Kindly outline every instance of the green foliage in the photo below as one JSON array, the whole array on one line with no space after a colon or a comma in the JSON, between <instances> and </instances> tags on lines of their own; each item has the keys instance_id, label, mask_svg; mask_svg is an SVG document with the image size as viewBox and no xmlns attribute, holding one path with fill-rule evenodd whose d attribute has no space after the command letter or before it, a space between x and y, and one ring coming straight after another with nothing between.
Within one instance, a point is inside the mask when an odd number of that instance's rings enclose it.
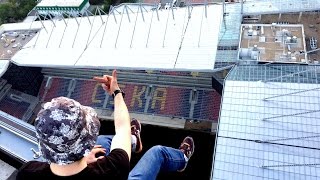
<instances>
[{"instance_id":1,"label":"green foliage","mask_svg":"<svg viewBox=\"0 0 320 180\"><path fill-rule=\"evenodd\" d=\"M114 6L116 6L122 3L134 3L138 1L136 0L104 0L103 9L106 13L108 13L111 5Z\"/></svg>"},{"instance_id":2,"label":"green foliage","mask_svg":"<svg viewBox=\"0 0 320 180\"><path fill-rule=\"evenodd\" d=\"M104 3L104 0L89 0L90 5L100 5Z\"/></svg>"},{"instance_id":3,"label":"green foliage","mask_svg":"<svg viewBox=\"0 0 320 180\"><path fill-rule=\"evenodd\" d=\"M1 4L0 7L0 21L1 25L3 23L10 22L11 19L15 17L14 13L12 12L15 12L10 9L14 9L13 8L12 4L8 3L4 3L6 4Z\"/></svg>"},{"instance_id":4,"label":"green foliage","mask_svg":"<svg viewBox=\"0 0 320 180\"><path fill-rule=\"evenodd\" d=\"M120 3L134 3L138 1L135 0L120 0Z\"/></svg>"},{"instance_id":5,"label":"green foliage","mask_svg":"<svg viewBox=\"0 0 320 180\"><path fill-rule=\"evenodd\" d=\"M109 13L110 8L111 4L112 6L114 2L113 3L114 0L105 0L103 6L103 11L107 13Z\"/></svg>"},{"instance_id":6,"label":"green foliage","mask_svg":"<svg viewBox=\"0 0 320 180\"><path fill-rule=\"evenodd\" d=\"M17 22L23 20L27 15L36 5L36 0L9 0L5 3L0 4L0 24L6 23ZM135 0L90 0L90 4L99 4L103 3L103 10L107 13L108 13L111 5L114 6L118 5L122 3L132 3L137 1Z\"/></svg>"},{"instance_id":7,"label":"green foliage","mask_svg":"<svg viewBox=\"0 0 320 180\"><path fill-rule=\"evenodd\" d=\"M4 23L17 22L24 19L27 15L34 7L36 4L35 0L9 0L8 2L1 4L0 5L0 23L2 24Z\"/></svg>"}]
</instances>

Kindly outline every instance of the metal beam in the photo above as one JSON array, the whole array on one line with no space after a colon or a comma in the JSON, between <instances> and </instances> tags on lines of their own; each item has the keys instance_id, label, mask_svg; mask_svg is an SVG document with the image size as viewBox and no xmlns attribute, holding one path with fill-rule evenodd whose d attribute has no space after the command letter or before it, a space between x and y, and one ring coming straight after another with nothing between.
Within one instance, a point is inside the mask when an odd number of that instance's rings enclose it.
<instances>
[{"instance_id":1,"label":"metal beam","mask_svg":"<svg viewBox=\"0 0 320 180\"><path fill-rule=\"evenodd\" d=\"M313 110L311 111L302 112L300 113L288 114L276 116L266 118L262 118L263 121L266 120L279 118L283 117L298 116L296 115L308 114L318 112L320 112L320 110Z\"/></svg>"},{"instance_id":2,"label":"metal beam","mask_svg":"<svg viewBox=\"0 0 320 180\"><path fill-rule=\"evenodd\" d=\"M117 35L115 45L115 49L117 47L117 43L121 28L123 18L124 10L125 10L124 7L121 15L121 17L120 22Z\"/></svg>"},{"instance_id":3,"label":"metal beam","mask_svg":"<svg viewBox=\"0 0 320 180\"><path fill-rule=\"evenodd\" d=\"M308 72L313 70L315 69L309 69L307 70L298 72L284 75L274 78L267 79L262 81L262 82L266 83L266 82L279 79L285 77L293 76L298 74Z\"/></svg>"},{"instance_id":4,"label":"metal beam","mask_svg":"<svg viewBox=\"0 0 320 180\"><path fill-rule=\"evenodd\" d=\"M138 18L140 8L142 7L140 6L138 6L138 10L137 10L135 22L134 27L132 34L130 45L130 48L132 48L132 44L135 31L136 27L136 23Z\"/></svg>"},{"instance_id":5,"label":"metal beam","mask_svg":"<svg viewBox=\"0 0 320 180\"><path fill-rule=\"evenodd\" d=\"M150 35L152 25L154 12L153 10L151 17L151 19L149 27L147 39L146 44L146 49L148 47L148 43Z\"/></svg>"},{"instance_id":6,"label":"metal beam","mask_svg":"<svg viewBox=\"0 0 320 180\"><path fill-rule=\"evenodd\" d=\"M303 90L290 93L278 95L266 98L263 99L263 101L267 101L269 99L279 97L286 96L290 95L297 94L305 92L312 91L320 89L320 86L319 88L315 88L311 89Z\"/></svg>"},{"instance_id":7,"label":"metal beam","mask_svg":"<svg viewBox=\"0 0 320 180\"><path fill-rule=\"evenodd\" d=\"M168 9L168 12L166 24L165 30L164 34L162 47L164 47L165 43L165 39L167 31L169 18L170 14L168 13L170 12Z\"/></svg>"},{"instance_id":8,"label":"metal beam","mask_svg":"<svg viewBox=\"0 0 320 180\"><path fill-rule=\"evenodd\" d=\"M107 19L104 30L102 36L100 44L100 48L102 48L102 44L104 39L104 37L106 33L105 34L107 26L109 20L110 14L109 16L108 14ZM110 8L109 13L112 7L110 5Z\"/></svg>"}]
</instances>

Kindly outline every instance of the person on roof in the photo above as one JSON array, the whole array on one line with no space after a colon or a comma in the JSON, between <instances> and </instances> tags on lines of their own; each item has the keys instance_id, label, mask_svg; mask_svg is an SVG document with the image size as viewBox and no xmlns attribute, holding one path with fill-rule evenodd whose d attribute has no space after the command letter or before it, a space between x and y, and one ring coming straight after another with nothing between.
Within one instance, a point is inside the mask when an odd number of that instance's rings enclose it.
<instances>
[{"instance_id":1,"label":"person on roof","mask_svg":"<svg viewBox=\"0 0 320 180\"><path fill-rule=\"evenodd\" d=\"M20 180L25 179L75 179L87 177L92 177L100 179L155 179L160 171L183 171L186 167L188 162L194 151L194 143L192 137L186 137L183 141L178 149L158 145L153 147L146 152L134 168L130 171L130 164L131 152L141 153L143 147L140 135L141 129L141 125L139 121L135 119L130 120L129 112L124 101L124 93L119 87L117 80L117 73L114 69L112 76L106 75L102 77L94 77L94 79L102 84L103 89L111 95L114 99L114 114L115 136L99 135L100 126L100 122L94 109L90 107L84 106L75 100L64 97L55 98L44 104L42 108L39 112L35 121L36 134L41 155L46 162L34 161L30 161L21 167L18 171L16 179Z\"/></svg>"}]
</instances>

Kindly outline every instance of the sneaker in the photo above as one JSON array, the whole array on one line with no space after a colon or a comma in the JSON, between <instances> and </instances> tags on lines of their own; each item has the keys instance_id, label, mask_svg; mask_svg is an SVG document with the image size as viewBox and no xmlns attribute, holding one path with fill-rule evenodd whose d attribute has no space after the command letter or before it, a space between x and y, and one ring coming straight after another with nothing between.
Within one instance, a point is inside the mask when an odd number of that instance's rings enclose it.
<instances>
[{"instance_id":1,"label":"sneaker","mask_svg":"<svg viewBox=\"0 0 320 180\"><path fill-rule=\"evenodd\" d=\"M136 146L135 153L139 153L141 152L143 147L142 145L141 136L140 138L141 128L141 124L137 119L133 118L132 117L131 124L131 134L135 136L136 136L137 141Z\"/></svg>"},{"instance_id":2,"label":"sneaker","mask_svg":"<svg viewBox=\"0 0 320 180\"><path fill-rule=\"evenodd\" d=\"M188 159L189 160L193 154L194 152L195 147L193 138L189 136L185 137L179 148L179 150L183 152ZM179 170L179 172L180 172L184 171L187 165L187 162L185 166L182 170Z\"/></svg>"}]
</instances>

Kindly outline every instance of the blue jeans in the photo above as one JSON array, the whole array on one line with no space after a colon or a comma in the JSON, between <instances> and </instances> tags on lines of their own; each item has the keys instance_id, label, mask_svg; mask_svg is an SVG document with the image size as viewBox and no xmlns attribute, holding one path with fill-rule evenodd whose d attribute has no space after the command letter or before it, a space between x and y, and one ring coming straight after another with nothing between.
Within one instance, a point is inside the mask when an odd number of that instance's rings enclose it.
<instances>
[{"instance_id":1,"label":"blue jeans","mask_svg":"<svg viewBox=\"0 0 320 180\"><path fill-rule=\"evenodd\" d=\"M160 145L156 145L149 149L142 157L136 165L131 171L128 178L130 180L155 180L159 172L171 172L180 170L184 168L187 162L185 160L183 152L177 149ZM110 148L112 139L113 136L99 135L96 144L102 145L107 150L107 154L111 153L110 152Z\"/></svg>"},{"instance_id":2,"label":"blue jeans","mask_svg":"<svg viewBox=\"0 0 320 180\"><path fill-rule=\"evenodd\" d=\"M114 136L112 135L99 135L96 142L97 145L102 145L102 147L106 149L106 155L105 153L106 157L110 152L111 143ZM132 143L131 147L132 151L135 151L136 145L137 144ZM131 141L132 142L133 142L132 138Z\"/></svg>"}]
</instances>

